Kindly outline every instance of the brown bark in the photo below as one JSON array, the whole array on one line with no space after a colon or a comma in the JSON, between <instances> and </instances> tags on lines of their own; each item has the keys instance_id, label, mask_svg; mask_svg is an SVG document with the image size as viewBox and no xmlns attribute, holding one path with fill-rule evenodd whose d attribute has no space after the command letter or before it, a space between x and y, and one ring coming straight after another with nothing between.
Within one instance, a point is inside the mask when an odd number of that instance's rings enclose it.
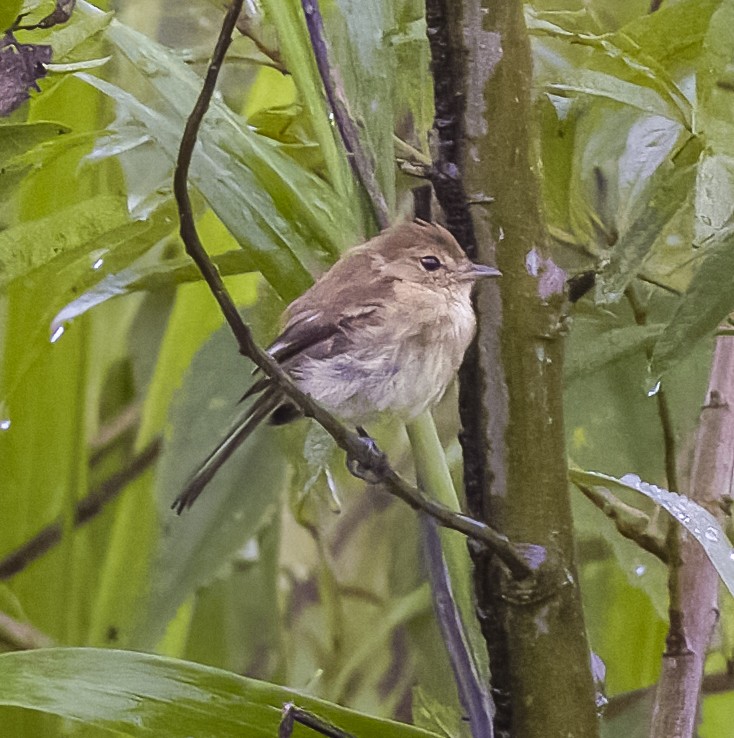
<instances>
[{"instance_id":1,"label":"brown bark","mask_svg":"<svg viewBox=\"0 0 734 738\"><path fill-rule=\"evenodd\" d=\"M677 561L671 562L671 579L670 628L654 705L650 736L654 738L689 738L694 735L701 690L706 652L719 615L718 604L719 579L702 546L688 534L678 527L675 531L679 556ZM701 412L696 441L689 496L723 522L722 495L729 492L734 471L734 413L731 405L734 401L734 336L720 336L717 340L706 399Z\"/></svg>"}]
</instances>

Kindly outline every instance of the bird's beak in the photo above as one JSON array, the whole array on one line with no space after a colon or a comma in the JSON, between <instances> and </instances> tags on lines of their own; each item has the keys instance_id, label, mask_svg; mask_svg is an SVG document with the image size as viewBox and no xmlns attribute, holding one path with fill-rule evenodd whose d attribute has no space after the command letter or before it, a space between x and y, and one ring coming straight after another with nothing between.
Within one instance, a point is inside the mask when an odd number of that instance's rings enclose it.
<instances>
[{"instance_id":1,"label":"bird's beak","mask_svg":"<svg viewBox=\"0 0 734 738\"><path fill-rule=\"evenodd\" d=\"M472 280L472 281L489 277L500 277L502 274L497 268L481 264L475 264L473 263L466 273L466 279Z\"/></svg>"}]
</instances>

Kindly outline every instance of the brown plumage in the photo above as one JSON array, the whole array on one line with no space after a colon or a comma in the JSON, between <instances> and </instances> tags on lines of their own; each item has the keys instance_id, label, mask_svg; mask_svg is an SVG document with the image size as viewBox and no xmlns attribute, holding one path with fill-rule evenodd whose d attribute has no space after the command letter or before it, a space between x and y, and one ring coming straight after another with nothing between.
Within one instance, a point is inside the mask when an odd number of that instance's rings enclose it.
<instances>
[{"instance_id":1,"label":"brown plumage","mask_svg":"<svg viewBox=\"0 0 734 738\"><path fill-rule=\"evenodd\" d=\"M437 402L454 376L475 331L475 318L470 299L472 286L478 277L499 275L496 269L472 264L448 231L438 225L419 221L397 225L369 241L346 252L338 262L286 310L284 330L267 350L306 392L340 419L360 426L385 412L409 421ZM260 395L191 478L172 506L178 512L190 507L219 467L265 418L276 424L292 421L300 413L266 377L255 382L242 399Z\"/></svg>"}]
</instances>

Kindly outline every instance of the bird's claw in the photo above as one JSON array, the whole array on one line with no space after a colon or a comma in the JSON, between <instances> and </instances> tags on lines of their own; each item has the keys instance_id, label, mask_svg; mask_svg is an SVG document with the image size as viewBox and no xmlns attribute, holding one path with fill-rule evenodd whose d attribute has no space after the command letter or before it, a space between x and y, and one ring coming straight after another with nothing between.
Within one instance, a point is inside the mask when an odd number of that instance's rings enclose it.
<instances>
[{"instance_id":1,"label":"bird's claw","mask_svg":"<svg viewBox=\"0 0 734 738\"><path fill-rule=\"evenodd\" d=\"M384 471L387 461L386 454L380 450L376 443L361 426L357 426L357 432L363 443L363 447L366 451L367 463L364 463L366 459L361 459L351 454L347 454L347 468L351 474L371 484L379 483L384 478Z\"/></svg>"}]
</instances>

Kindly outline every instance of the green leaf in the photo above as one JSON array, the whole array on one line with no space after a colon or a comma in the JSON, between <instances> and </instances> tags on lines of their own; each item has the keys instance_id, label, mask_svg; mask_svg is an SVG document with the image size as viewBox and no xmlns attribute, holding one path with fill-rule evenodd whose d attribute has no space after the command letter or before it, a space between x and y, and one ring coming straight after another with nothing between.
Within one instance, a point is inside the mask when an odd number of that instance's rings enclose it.
<instances>
[{"instance_id":1,"label":"green leaf","mask_svg":"<svg viewBox=\"0 0 734 738\"><path fill-rule=\"evenodd\" d=\"M689 124L679 107L673 105L661 97L659 93L647 87L624 80L606 73L592 70L580 70L569 74L563 82L551 84L546 87L550 92L564 96L570 93L583 94L606 98L638 109L646 113L658 115L668 118L688 127Z\"/></svg>"},{"instance_id":2,"label":"green leaf","mask_svg":"<svg viewBox=\"0 0 734 738\"><path fill-rule=\"evenodd\" d=\"M141 615L137 642L153 646L178 608L197 588L210 582L214 576L278 509L287 467L286 461L273 441L272 430L265 424L223 465L192 508L178 517L169 509L172 501L181 491L191 473L222 438L244 408L237 404L246 386L252 365L245 362L237 350L229 329L223 327L205 343L194 358L171 409L169 417L170 435L165 444L158 467L157 493L163 529L152 574L149 600L140 609Z\"/></svg>"},{"instance_id":3,"label":"green leaf","mask_svg":"<svg viewBox=\"0 0 734 738\"><path fill-rule=\"evenodd\" d=\"M23 0L5 0L0 6L0 32L4 33L14 22L20 13L23 5Z\"/></svg>"},{"instance_id":4,"label":"green leaf","mask_svg":"<svg viewBox=\"0 0 734 738\"><path fill-rule=\"evenodd\" d=\"M70 129L62 124L53 122L38 121L29 123L8 123L0 125L0 169L4 169L15 157L28 152L41 143L69 133Z\"/></svg>"},{"instance_id":5,"label":"green leaf","mask_svg":"<svg viewBox=\"0 0 734 738\"><path fill-rule=\"evenodd\" d=\"M225 671L174 659L134 652L70 648L66 649L45 649L0 655L0 704L45 712L93 726L134 736L157 738L189 738L195 735L240 738L272 738L276 735L284 704L293 703L362 738L435 738L436 734L392 721L378 719L268 683L241 677Z\"/></svg>"},{"instance_id":6,"label":"green leaf","mask_svg":"<svg viewBox=\"0 0 734 738\"><path fill-rule=\"evenodd\" d=\"M343 84L343 93L347 99L350 114L360 125L361 143L374 165L376 179L390 211L394 212L396 199L393 135L395 129L394 92L397 71L395 53L392 44L385 43L386 30L395 28L394 3L382 0L336 0L335 5L339 12L325 15L332 67L339 70L338 78Z\"/></svg>"},{"instance_id":7,"label":"green leaf","mask_svg":"<svg viewBox=\"0 0 734 738\"><path fill-rule=\"evenodd\" d=\"M734 595L734 551L723 529L712 514L692 500L682 495L642 481L637 475L629 474L619 478L597 472L569 469L569 477L571 481L590 486L600 486L608 488L612 491L635 492L645 495L666 511L700 543L727 589Z\"/></svg>"},{"instance_id":8,"label":"green leaf","mask_svg":"<svg viewBox=\"0 0 734 738\"><path fill-rule=\"evenodd\" d=\"M613 248L607 264L597 282L596 299L601 302L607 303L619 300L628 284L636 275L666 225L684 205L689 198L696 175L696 165L670 160L660 165L650 179L648 187L640 199L636 218L620 236ZM689 150L693 150L697 145L693 140Z\"/></svg>"},{"instance_id":9,"label":"green leaf","mask_svg":"<svg viewBox=\"0 0 734 738\"><path fill-rule=\"evenodd\" d=\"M299 93L299 97L307 112L323 155L329 179L336 192L344 193L345 199L356 200L350 171L345 153L329 115L322 83L314 58L302 10L299 4L286 0L265 0L264 5L268 20L275 26L281 50L288 69L293 78Z\"/></svg>"},{"instance_id":10,"label":"green leaf","mask_svg":"<svg viewBox=\"0 0 734 738\"><path fill-rule=\"evenodd\" d=\"M698 125L705 134L708 153L715 154L726 154L729 158L734 157L734 117L732 113L732 96L731 81L734 70L734 59L731 52L734 47L734 2L730 0L721 0L718 8L712 17L704 42L703 51L697 60L696 79L696 87L698 99L696 113Z\"/></svg>"},{"instance_id":11,"label":"green leaf","mask_svg":"<svg viewBox=\"0 0 734 738\"><path fill-rule=\"evenodd\" d=\"M568 351L564 368L564 377L566 382L570 382L581 376L594 373L606 365L625 358L653 345L656 338L663 332L664 324L654 324L645 326L628 326L620 328L614 328L604 332L587 342L575 341Z\"/></svg>"},{"instance_id":12,"label":"green leaf","mask_svg":"<svg viewBox=\"0 0 734 738\"><path fill-rule=\"evenodd\" d=\"M94 245L100 246L100 239L106 234L128 223L129 217L124 198L108 195L101 195L61 210L44 218L19 225L0 233L0 289L6 287L12 280L26 276L35 270L51 262L63 264L89 252Z\"/></svg>"},{"instance_id":13,"label":"green leaf","mask_svg":"<svg viewBox=\"0 0 734 738\"><path fill-rule=\"evenodd\" d=\"M625 36L637 45L648 55L668 67L696 57L700 52L712 15L721 4L721 0L681 0L675 3L663 3L662 7L654 13L648 13L637 17L616 33L614 37Z\"/></svg>"},{"instance_id":14,"label":"green leaf","mask_svg":"<svg viewBox=\"0 0 734 738\"><path fill-rule=\"evenodd\" d=\"M154 291L174 287L178 285L202 280L201 274L188 256L155 264L151 266L133 266L110 274L80 296L63 307L54 318L51 324L51 332L61 325L83 314L92 308L116 297L140 291ZM210 257L222 276L248 273L253 271L253 266L247 253L239 249ZM152 234L147 233L148 240L153 242Z\"/></svg>"},{"instance_id":15,"label":"green leaf","mask_svg":"<svg viewBox=\"0 0 734 738\"><path fill-rule=\"evenodd\" d=\"M646 48L645 37L634 33L635 23L616 33L599 35L574 29L576 18L566 19L561 17L565 14L556 12L538 13L531 10L527 12L529 28L537 35L564 40L572 44L591 48L597 52L586 57L584 64L590 68L580 73L602 74L624 84L620 87L610 80L597 79L593 86L601 86L612 99L639 107L645 96L650 100L649 92L653 92L671 111L672 117L690 131L692 114L690 103L660 60ZM563 82L575 84L574 80L578 72L570 70L568 79L562 67ZM627 88L628 84L648 91L640 94ZM571 20L570 27L562 27L557 23L562 20L567 24Z\"/></svg>"},{"instance_id":16,"label":"green leaf","mask_svg":"<svg viewBox=\"0 0 734 738\"><path fill-rule=\"evenodd\" d=\"M49 33L48 40L51 44L54 52L54 62L69 60L78 48L101 31L108 27L114 16L114 13L105 13L99 10L90 16L83 13L74 13L70 22L52 28Z\"/></svg>"},{"instance_id":17,"label":"green leaf","mask_svg":"<svg viewBox=\"0 0 734 738\"><path fill-rule=\"evenodd\" d=\"M291 158L279 151L277 143L256 134L222 102L214 100L203 122L197 149L192 162L191 179L223 222L241 243L250 247L253 261L284 298L290 301L312 283L311 273L320 271L336 256L355 230L352 211L341 203L341 196L320 178L300 168ZM175 161L182 131L202 84L201 79L174 54L144 36L114 21L106 35L137 67L143 70L165 105L165 114L146 106L121 89L83 73L80 77L117 101L122 111L149 132L149 137L161 147L171 162Z\"/></svg>"},{"instance_id":18,"label":"green leaf","mask_svg":"<svg viewBox=\"0 0 734 738\"><path fill-rule=\"evenodd\" d=\"M653 376L657 378L686 356L697 342L711 333L716 327L734 308L734 291L732 287L732 276L734 268L734 229L730 228L717 235L712 244L702 250L700 266L668 324L654 347L651 369Z\"/></svg>"}]
</instances>

